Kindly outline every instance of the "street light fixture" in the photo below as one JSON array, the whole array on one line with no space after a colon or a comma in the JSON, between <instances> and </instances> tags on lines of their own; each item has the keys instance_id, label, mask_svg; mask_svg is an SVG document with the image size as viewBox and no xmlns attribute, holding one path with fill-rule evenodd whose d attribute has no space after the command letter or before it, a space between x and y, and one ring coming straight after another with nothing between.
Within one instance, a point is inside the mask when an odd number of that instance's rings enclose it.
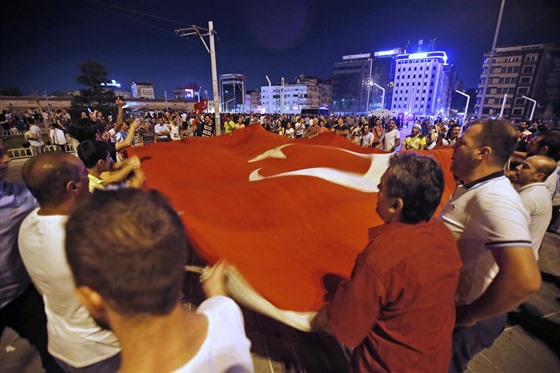
<instances>
[{"instance_id":1,"label":"street light fixture","mask_svg":"<svg viewBox=\"0 0 560 373\"><path fill-rule=\"evenodd\" d=\"M533 103L533 107L532 108L529 120L532 121L534 113L537 103L537 101L533 99L526 96L522 95L522 99L523 98L532 102Z\"/></svg>"},{"instance_id":2,"label":"street light fixture","mask_svg":"<svg viewBox=\"0 0 560 373\"><path fill-rule=\"evenodd\" d=\"M457 90L456 91L456 92L468 98L466 103L464 115L463 122L463 126L465 126L467 121L467 113L469 105L470 100L470 96L461 91Z\"/></svg>"},{"instance_id":3,"label":"street light fixture","mask_svg":"<svg viewBox=\"0 0 560 373\"><path fill-rule=\"evenodd\" d=\"M220 106L219 108L220 99L218 89L218 84L214 38L214 34L216 33L213 28L213 21L208 21L209 28L207 29L192 25L191 27L179 29L175 30L175 33L182 37L187 37L193 35L199 36L207 51L211 57L211 62L212 78L214 98L215 120L216 135L221 135ZM203 36L209 36L210 47L209 48Z\"/></svg>"},{"instance_id":4,"label":"street light fixture","mask_svg":"<svg viewBox=\"0 0 560 373\"><path fill-rule=\"evenodd\" d=\"M385 89L386 88L384 88L376 83L373 82L372 84L378 88L382 90L381 106L381 110L385 109L384 108Z\"/></svg>"}]
</instances>

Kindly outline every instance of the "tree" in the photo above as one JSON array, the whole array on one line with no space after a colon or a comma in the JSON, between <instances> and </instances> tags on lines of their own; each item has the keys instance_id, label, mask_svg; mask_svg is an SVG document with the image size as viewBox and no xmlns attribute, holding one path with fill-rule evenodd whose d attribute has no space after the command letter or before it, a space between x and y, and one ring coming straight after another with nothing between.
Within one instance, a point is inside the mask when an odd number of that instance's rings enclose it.
<instances>
[{"instance_id":1,"label":"tree","mask_svg":"<svg viewBox=\"0 0 560 373\"><path fill-rule=\"evenodd\" d=\"M22 95L21 91L17 88L13 87L9 87L7 88L1 88L0 91L0 96L11 96L16 97L22 96Z\"/></svg>"},{"instance_id":2,"label":"tree","mask_svg":"<svg viewBox=\"0 0 560 373\"><path fill-rule=\"evenodd\" d=\"M79 64L80 74L76 79L78 83L87 87L86 89L81 89L79 94L74 97L72 103L72 109L82 111L90 107L97 109L104 112L115 105L115 96L114 92L101 86L101 83L105 83L109 81L108 76L108 72L103 65L96 61L86 61Z\"/></svg>"}]
</instances>

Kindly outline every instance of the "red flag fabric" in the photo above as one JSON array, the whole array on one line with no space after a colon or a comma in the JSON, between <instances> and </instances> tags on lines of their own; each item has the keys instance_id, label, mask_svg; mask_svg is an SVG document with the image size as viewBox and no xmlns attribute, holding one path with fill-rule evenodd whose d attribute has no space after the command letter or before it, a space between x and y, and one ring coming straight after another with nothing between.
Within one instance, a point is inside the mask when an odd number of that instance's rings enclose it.
<instances>
[{"instance_id":1,"label":"red flag fabric","mask_svg":"<svg viewBox=\"0 0 560 373\"><path fill-rule=\"evenodd\" d=\"M195 104L194 106L195 112L202 112L206 110L208 106L208 99L205 99L205 100Z\"/></svg>"},{"instance_id":2,"label":"red flag fabric","mask_svg":"<svg viewBox=\"0 0 560 373\"><path fill-rule=\"evenodd\" d=\"M326 294L325 283L331 278L348 278L356 256L367 244L367 229L383 223L375 211L377 200L377 185L386 167L390 155L377 150L356 147L344 138L330 133L307 139L289 140L264 130L260 125L253 125L228 135L211 138L189 138L177 143L153 144L132 149L128 153L139 155L147 180L147 187L156 189L166 194L175 208L180 213L187 232L199 254L211 264L221 258L233 263L259 294L279 308L305 312L317 310L324 302ZM439 161L445 171L446 186L442 200L447 200L455 187L453 176L449 173L451 148L418 152L431 155Z\"/></svg>"}]
</instances>

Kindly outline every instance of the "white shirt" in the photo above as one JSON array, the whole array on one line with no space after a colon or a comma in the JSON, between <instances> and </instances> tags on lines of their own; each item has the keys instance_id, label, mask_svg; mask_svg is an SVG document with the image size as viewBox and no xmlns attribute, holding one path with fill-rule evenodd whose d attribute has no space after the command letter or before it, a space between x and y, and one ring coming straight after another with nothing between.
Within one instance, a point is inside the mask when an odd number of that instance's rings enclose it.
<instances>
[{"instance_id":1,"label":"white shirt","mask_svg":"<svg viewBox=\"0 0 560 373\"><path fill-rule=\"evenodd\" d=\"M28 139L31 146L42 146L44 143L42 139L42 134L41 130L38 126L34 124L35 125L31 125L29 129L29 133L37 138L37 140Z\"/></svg>"},{"instance_id":2,"label":"white shirt","mask_svg":"<svg viewBox=\"0 0 560 373\"><path fill-rule=\"evenodd\" d=\"M238 373L253 372L253 364L250 351L251 344L245 334L243 317L240 309L232 299L224 296L215 296L205 300L199 307L196 313L201 313L208 318L208 330L206 338L199 350L185 365L174 371L178 373L197 372L234 372Z\"/></svg>"},{"instance_id":3,"label":"white shirt","mask_svg":"<svg viewBox=\"0 0 560 373\"><path fill-rule=\"evenodd\" d=\"M170 131L169 127L167 124L163 123L159 123L155 125L154 130L154 131L158 137L167 137L168 135L169 134L164 134L164 132L169 131Z\"/></svg>"},{"instance_id":4,"label":"white shirt","mask_svg":"<svg viewBox=\"0 0 560 373\"><path fill-rule=\"evenodd\" d=\"M119 353L120 349L116 337L113 333L98 326L76 297L74 292L75 288L71 271L67 262L64 248L66 216L59 215L51 216L42 216L37 214L39 209L35 209L23 220L19 233L20 254L34 285L43 297L47 319L48 343L48 350L55 357L74 367L84 367L102 361Z\"/></svg>"},{"instance_id":5,"label":"white shirt","mask_svg":"<svg viewBox=\"0 0 560 373\"><path fill-rule=\"evenodd\" d=\"M519 189L519 194L523 204L530 216L530 224L529 229L533 246L533 253L538 260L538 253L552 216L552 202L548 191L544 182L527 184Z\"/></svg>"},{"instance_id":6,"label":"white shirt","mask_svg":"<svg viewBox=\"0 0 560 373\"><path fill-rule=\"evenodd\" d=\"M505 176L499 176L478 183L467 189L463 185L459 185L450 199L442 209L438 218L449 228L457 240L460 254L463 264L460 274L456 297L456 305L466 305L471 303L482 295L488 286L492 282L499 270L490 249L506 248L514 246L532 249L532 242L528 227L530 223L528 212L524 208L519 195Z\"/></svg>"},{"instance_id":7,"label":"white shirt","mask_svg":"<svg viewBox=\"0 0 560 373\"><path fill-rule=\"evenodd\" d=\"M395 128L395 129L392 130L384 133L383 138L383 150L387 151L391 151L391 150L395 145L398 138L400 141L400 134L399 130Z\"/></svg>"},{"instance_id":8,"label":"white shirt","mask_svg":"<svg viewBox=\"0 0 560 373\"><path fill-rule=\"evenodd\" d=\"M546 187L553 201L554 206L560 205L560 166L558 166L554 172L545 180Z\"/></svg>"}]
</instances>

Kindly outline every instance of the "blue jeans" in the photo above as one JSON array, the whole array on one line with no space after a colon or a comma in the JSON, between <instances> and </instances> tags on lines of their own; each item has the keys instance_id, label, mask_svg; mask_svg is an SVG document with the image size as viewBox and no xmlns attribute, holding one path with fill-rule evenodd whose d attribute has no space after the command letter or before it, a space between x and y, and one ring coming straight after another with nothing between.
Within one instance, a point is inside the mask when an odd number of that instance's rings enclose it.
<instances>
[{"instance_id":1,"label":"blue jeans","mask_svg":"<svg viewBox=\"0 0 560 373\"><path fill-rule=\"evenodd\" d=\"M465 371L471 359L480 351L491 346L504 329L507 321L507 314L503 314L487 320L482 321L470 327L456 327L453 332L452 339L452 354L449 369L449 373L461 373Z\"/></svg>"}]
</instances>

